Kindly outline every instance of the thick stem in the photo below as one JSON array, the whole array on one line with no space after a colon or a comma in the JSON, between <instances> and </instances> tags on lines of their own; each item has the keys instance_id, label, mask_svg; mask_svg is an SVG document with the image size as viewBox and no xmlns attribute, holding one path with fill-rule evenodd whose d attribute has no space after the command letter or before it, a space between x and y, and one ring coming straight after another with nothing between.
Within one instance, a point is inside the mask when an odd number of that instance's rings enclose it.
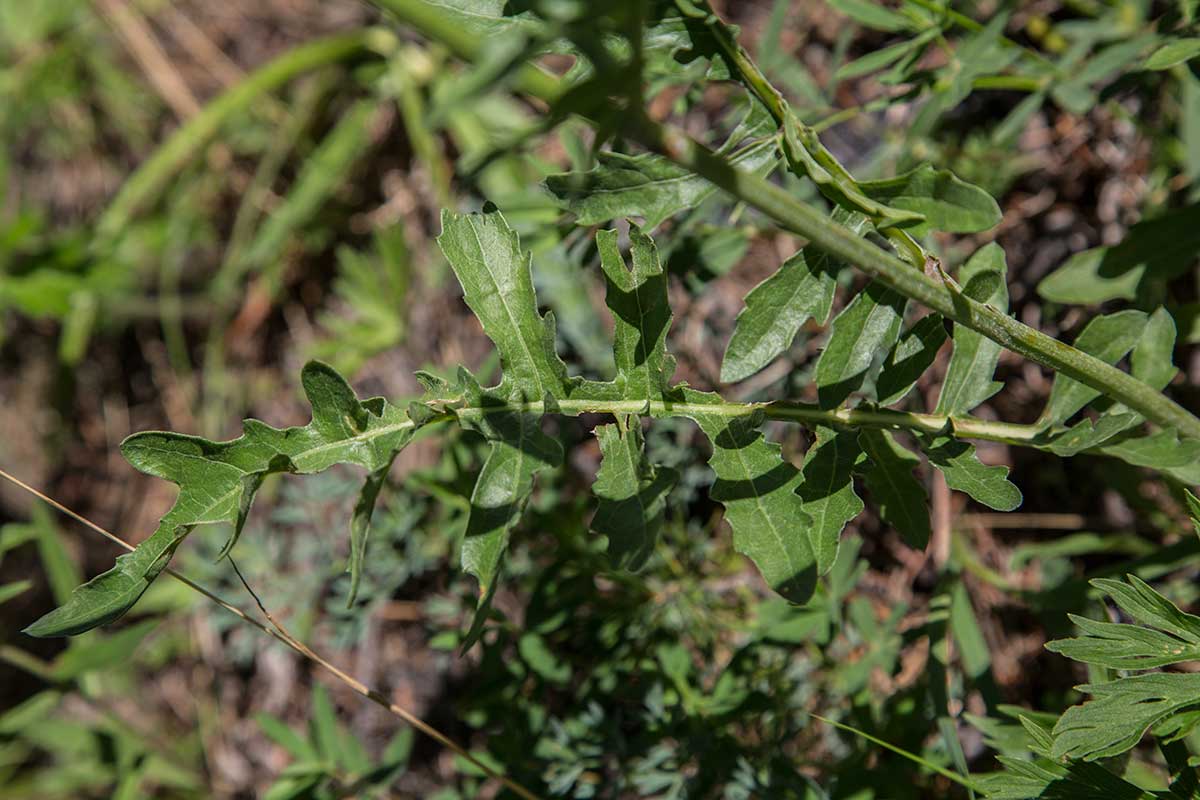
<instances>
[{"instance_id":1,"label":"thick stem","mask_svg":"<svg viewBox=\"0 0 1200 800\"><path fill-rule=\"evenodd\" d=\"M1120 402L1162 427L1176 429L1181 436L1200 439L1200 420L1171 399L1120 370L1017 321L998 310L968 298L831 221L822 211L791 196L783 189L758 176L738 170L721 157L681 133L651 121L638 112L622 115L626 135L694 172L808 240L820 248L856 266L906 296L983 335L1009 349L1083 383ZM450 47L458 56L470 61L479 58L481 45L478 37L451 22L422 0L375 0L430 37ZM517 74L519 89L552 104L565 90L560 81L529 64Z\"/></svg>"}]
</instances>

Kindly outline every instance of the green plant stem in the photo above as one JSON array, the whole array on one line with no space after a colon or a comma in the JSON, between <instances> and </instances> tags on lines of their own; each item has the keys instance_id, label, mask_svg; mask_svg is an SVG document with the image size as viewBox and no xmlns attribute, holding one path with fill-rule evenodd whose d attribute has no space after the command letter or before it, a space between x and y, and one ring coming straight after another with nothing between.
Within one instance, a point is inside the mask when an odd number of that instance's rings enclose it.
<instances>
[{"instance_id":1,"label":"green plant stem","mask_svg":"<svg viewBox=\"0 0 1200 800\"><path fill-rule=\"evenodd\" d=\"M620 115L626 135L695 173L829 253L847 261L902 294L1017 353L1091 387L1137 411L1154 424L1175 429L1181 436L1200 439L1200 419L1161 393L1121 370L1021 323L997 309L964 296L952 283L931 277L830 220L824 212L790 195L787 191L765 179L737 169L720 156L680 132L650 120L640 110ZM421 0L375 0L426 35L450 47L460 57L472 62L480 57L482 45L478 37L445 19L438 11ZM552 105L565 90L560 80L528 64L516 73L518 88Z\"/></svg>"},{"instance_id":2,"label":"green plant stem","mask_svg":"<svg viewBox=\"0 0 1200 800\"><path fill-rule=\"evenodd\" d=\"M209 103L195 116L182 126L140 166L124 184L97 224L97 242L103 248L122 232L136 213L147 205L165 189L172 178L190 161L198 156L201 150L216 134L227 119L246 108L257 98L280 87L302 73L373 51L388 50L394 40L389 33L376 29L366 29L317 40L290 50L252 73Z\"/></svg>"},{"instance_id":3,"label":"green plant stem","mask_svg":"<svg viewBox=\"0 0 1200 800\"><path fill-rule=\"evenodd\" d=\"M972 82L972 88L983 90L1002 90L1032 93L1043 90L1046 86L1046 81L1040 78L1016 75L992 75L975 78Z\"/></svg>"},{"instance_id":4,"label":"green plant stem","mask_svg":"<svg viewBox=\"0 0 1200 800\"><path fill-rule=\"evenodd\" d=\"M905 3L917 6L933 13L945 16L948 21L965 30L976 33L983 30L985 26L970 17L952 9L947 1L929 0L904 0ZM1040 52L1019 43L1005 36L1000 36L998 40L1002 46L1016 49L1041 66L1057 74L1058 66Z\"/></svg>"},{"instance_id":5,"label":"green plant stem","mask_svg":"<svg viewBox=\"0 0 1200 800\"><path fill-rule=\"evenodd\" d=\"M557 409L566 414L598 413L615 415L642 414L654 417L709 415L732 417L750 416L760 412L768 419L803 424L812 427L819 425L897 429L935 435L952 429L958 436L1028 446L1036 442L1041 432L1037 426L991 421L970 417L951 417L943 415L915 413L888 409L860 409L854 408L822 409L815 405L796 402L785 402L696 404L666 401L627 400L608 401L567 399L556 401ZM542 402L512 403L504 406L458 407L453 410L459 417L507 411L541 413L546 409Z\"/></svg>"}]
</instances>

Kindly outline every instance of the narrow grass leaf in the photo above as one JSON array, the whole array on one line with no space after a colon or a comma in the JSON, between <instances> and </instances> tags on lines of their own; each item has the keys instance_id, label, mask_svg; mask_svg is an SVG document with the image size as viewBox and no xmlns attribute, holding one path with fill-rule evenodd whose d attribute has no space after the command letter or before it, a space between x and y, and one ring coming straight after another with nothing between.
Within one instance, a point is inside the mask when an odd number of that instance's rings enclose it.
<instances>
[{"instance_id":1,"label":"narrow grass leaf","mask_svg":"<svg viewBox=\"0 0 1200 800\"><path fill-rule=\"evenodd\" d=\"M1191 37L1177 39L1166 44L1157 49L1143 64L1144 69L1156 71L1165 70L1177 65L1187 62L1200 56L1200 38Z\"/></svg>"}]
</instances>

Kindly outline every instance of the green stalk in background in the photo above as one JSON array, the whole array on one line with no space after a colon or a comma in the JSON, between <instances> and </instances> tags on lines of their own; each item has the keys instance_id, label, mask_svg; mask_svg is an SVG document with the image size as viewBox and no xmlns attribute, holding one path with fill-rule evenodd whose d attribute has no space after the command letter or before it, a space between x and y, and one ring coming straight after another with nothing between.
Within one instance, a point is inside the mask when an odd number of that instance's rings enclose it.
<instances>
[{"instance_id":1,"label":"green stalk in background","mask_svg":"<svg viewBox=\"0 0 1200 800\"><path fill-rule=\"evenodd\" d=\"M145 207L161 194L175 175L199 154L201 150L217 133L224 122L264 94L276 90L299 75L326 65L343 61L374 52L389 52L394 46L394 36L381 29L364 29L317 40L295 48L264 65L206 105L202 111L182 126L140 166L124 184L97 224L96 244L101 249L111 244L138 211Z\"/></svg>"}]
</instances>

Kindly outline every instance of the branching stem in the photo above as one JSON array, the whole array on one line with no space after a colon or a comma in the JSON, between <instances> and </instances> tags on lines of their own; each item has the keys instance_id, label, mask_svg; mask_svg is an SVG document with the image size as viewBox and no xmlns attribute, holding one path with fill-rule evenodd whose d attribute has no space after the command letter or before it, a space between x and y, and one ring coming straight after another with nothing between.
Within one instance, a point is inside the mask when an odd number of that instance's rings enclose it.
<instances>
[{"instance_id":1,"label":"branching stem","mask_svg":"<svg viewBox=\"0 0 1200 800\"><path fill-rule=\"evenodd\" d=\"M852 264L902 294L1024 356L1079 381L1128 406L1159 426L1176 429L1181 436L1200 439L1200 419L1158 391L1107 363L1025 325L994 308L971 299L831 221L823 211L790 195L787 191L765 179L743 171L679 131L649 120L639 108L617 116L626 135L703 177L730 194L768 216L783 227L808 239L817 247ZM446 19L439 11L422 0L374 0L429 37L444 44L465 60L476 61L481 55L482 41L474 34ZM518 89L551 104L561 97L566 88L560 80L529 64L516 73Z\"/></svg>"}]
</instances>

